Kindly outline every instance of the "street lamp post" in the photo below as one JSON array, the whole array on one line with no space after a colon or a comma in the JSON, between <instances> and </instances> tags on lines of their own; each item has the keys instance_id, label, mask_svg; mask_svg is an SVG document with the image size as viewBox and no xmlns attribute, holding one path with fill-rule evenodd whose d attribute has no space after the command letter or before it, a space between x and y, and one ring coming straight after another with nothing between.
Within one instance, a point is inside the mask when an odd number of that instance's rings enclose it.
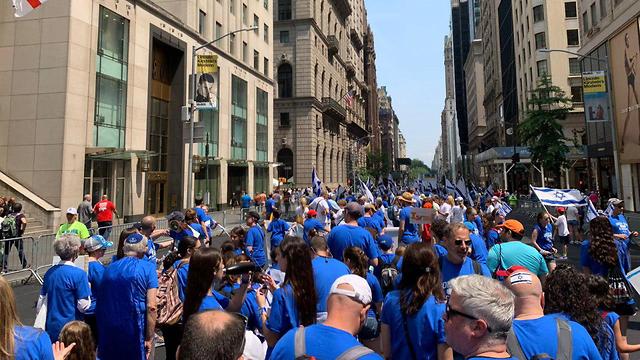
<instances>
[{"instance_id":1,"label":"street lamp post","mask_svg":"<svg viewBox=\"0 0 640 360\"><path fill-rule=\"evenodd\" d=\"M614 162L616 181L616 189L619 197L621 194L621 182L619 168L619 161L617 151L617 131L614 120L612 97L611 93L612 89L611 74L611 70L608 58L604 59L585 55L567 50L561 49L540 49L539 51L543 53L560 52L578 56L578 60L587 59L593 60L606 65L607 94L609 105L609 120L611 125L612 143L612 149ZM584 103L584 92L583 94L583 105Z\"/></svg>"},{"instance_id":2,"label":"street lamp post","mask_svg":"<svg viewBox=\"0 0 640 360\"><path fill-rule=\"evenodd\" d=\"M188 153L189 153L188 160L188 168L187 172L188 176L187 187L187 197L184 202L185 208L191 205L193 181L192 166L193 149L194 139L194 117L196 109L195 95L196 89L196 80L195 82L197 52L202 49L223 39L229 36L240 32L253 31L257 29L256 25L251 27L240 29L230 32L219 37L202 45L192 47L192 64L191 75L192 85L190 98L189 102L191 106L189 113L190 129Z\"/></svg>"},{"instance_id":3,"label":"street lamp post","mask_svg":"<svg viewBox=\"0 0 640 360\"><path fill-rule=\"evenodd\" d=\"M352 189L355 185L356 179L356 172L355 161L353 160L355 155L353 150L352 152L352 148L354 145L356 146L360 145L360 142L364 140L372 137L372 135L368 135L357 139L351 144L350 143L349 149L350 155L352 159L351 164L352 162L352 170L353 176Z\"/></svg>"}]
</instances>

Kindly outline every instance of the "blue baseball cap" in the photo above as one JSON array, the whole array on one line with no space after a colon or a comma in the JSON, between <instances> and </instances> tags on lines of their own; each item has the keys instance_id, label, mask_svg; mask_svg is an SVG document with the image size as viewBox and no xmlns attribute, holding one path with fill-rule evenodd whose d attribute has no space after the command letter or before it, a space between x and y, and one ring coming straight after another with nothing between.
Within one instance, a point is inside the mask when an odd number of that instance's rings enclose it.
<instances>
[{"instance_id":1,"label":"blue baseball cap","mask_svg":"<svg viewBox=\"0 0 640 360\"><path fill-rule=\"evenodd\" d=\"M393 246L393 241L392 237L386 234L382 234L378 236L378 243L381 249L385 251L391 249Z\"/></svg>"},{"instance_id":2,"label":"blue baseball cap","mask_svg":"<svg viewBox=\"0 0 640 360\"><path fill-rule=\"evenodd\" d=\"M105 249L113 246L113 242L107 241L102 235L96 234L85 240L84 245L85 251L90 252L96 251L104 248Z\"/></svg>"},{"instance_id":3,"label":"blue baseball cap","mask_svg":"<svg viewBox=\"0 0 640 360\"><path fill-rule=\"evenodd\" d=\"M145 239L144 235L143 235L139 233L133 233L126 238L125 242L129 244L136 244L144 240Z\"/></svg>"}]
</instances>

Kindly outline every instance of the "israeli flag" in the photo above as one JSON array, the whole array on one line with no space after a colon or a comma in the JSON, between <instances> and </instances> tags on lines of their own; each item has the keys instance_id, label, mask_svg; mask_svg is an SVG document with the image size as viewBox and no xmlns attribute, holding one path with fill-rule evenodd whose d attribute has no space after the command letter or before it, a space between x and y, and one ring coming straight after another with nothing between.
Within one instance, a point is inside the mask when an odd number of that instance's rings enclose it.
<instances>
[{"instance_id":1,"label":"israeli flag","mask_svg":"<svg viewBox=\"0 0 640 360\"><path fill-rule=\"evenodd\" d=\"M588 204L584 196L576 189L559 189L540 187L535 187L531 186L531 188L542 204L549 206L587 206Z\"/></svg>"},{"instance_id":2,"label":"israeli flag","mask_svg":"<svg viewBox=\"0 0 640 360\"><path fill-rule=\"evenodd\" d=\"M604 212L607 216L612 216L614 209L613 203L610 200L606 209Z\"/></svg>"},{"instance_id":3,"label":"israeli flag","mask_svg":"<svg viewBox=\"0 0 640 360\"><path fill-rule=\"evenodd\" d=\"M455 194L456 190L455 186L447 179L445 179L446 192L448 193Z\"/></svg>"},{"instance_id":4,"label":"israeli flag","mask_svg":"<svg viewBox=\"0 0 640 360\"><path fill-rule=\"evenodd\" d=\"M485 190L485 192L486 196L490 198L494 195L494 191L492 185L490 184Z\"/></svg>"},{"instance_id":5,"label":"israeli flag","mask_svg":"<svg viewBox=\"0 0 640 360\"><path fill-rule=\"evenodd\" d=\"M512 209L509 204L505 202L501 202L501 206L499 207L498 212L499 214L505 217L511 212L512 212Z\"/></svg>"},{"instance_id":6,"label":"israeli flag","mask_svg":"<svg viewBox=\"0 0 640 360\"><path fill-rule=\"evenodd\" d=\"M360 180L361 185L363 194L365 195L370 203L373 203L374 201L374 197L369 188L365 183Z\"/></svg>"},{"instance_id":7,"label":"israeli flag","mask_svg":"<svg viewBox=\"0 0 640 360\"><path fill-rule=\"evenodd\" d=\"M586 198L588 202L586 217L588 221L589 222L594 219L598 216L598 213L595 207L591 201L587 198Z\"/></svg>"},{"instance_id":8,"label":"israeli flag","mask_svg":"<svg viewBox=\"0 0 640 360\"><path fill-rule=\"evenodd\" d=\"M317 173L315 167L313 167L312 172L312 183L313 191L316 196L320 196L322 192L322 182L317 175Z\"/></svg>"}]
</instances>

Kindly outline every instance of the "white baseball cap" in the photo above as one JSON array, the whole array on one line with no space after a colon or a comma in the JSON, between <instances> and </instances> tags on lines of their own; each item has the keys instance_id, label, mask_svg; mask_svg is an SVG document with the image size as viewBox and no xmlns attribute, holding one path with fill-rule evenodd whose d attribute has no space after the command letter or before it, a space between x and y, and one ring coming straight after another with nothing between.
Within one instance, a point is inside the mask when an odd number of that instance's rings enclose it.
<instances>
[{"instance_id":1,"label":"white baseball cap","mask_svg":"<svg viewBox=\"0 0 640 360\"><path fill-rule=\"evenodd\" d=\"M78 215L77 209L73 207L71 207L67 209L66 214Z\"/></svg>"},{"instance_id":2,"label":"white baseball cap","mask_svg":"<svg viewBox=\"0 0 640 360\"><path fill-rule=\"evenodd\" d=\"M330 294L337 294L349 297L365 305L371 304L372 298L372 294L370 286L365 279L360 276L352 274L344 275L335 280L330 289ZM350 285L354 290L348 290L337 287L344 284Z\"/></svg>"}]
</instances>

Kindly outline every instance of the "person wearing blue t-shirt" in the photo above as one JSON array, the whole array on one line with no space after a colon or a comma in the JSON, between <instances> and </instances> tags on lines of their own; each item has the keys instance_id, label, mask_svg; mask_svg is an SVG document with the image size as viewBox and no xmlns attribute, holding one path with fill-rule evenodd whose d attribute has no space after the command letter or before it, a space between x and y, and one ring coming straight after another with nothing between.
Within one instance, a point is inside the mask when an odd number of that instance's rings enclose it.
<instances>
[{"instance_id":1,"label":"person wearing blue t-shirt","mask_svg":"<svg viewBox=\"0 0 640 360\"><path fill-rule=\"evenodd\" d=\"M269 220L271 216L272 212L276 205L275 194L273 194L266 200L265 205L265 207L266 219Z\"/></svg>"},{"instance_id":2,"label":"person wearing blue t-shirt","mask_svg":"<svg viewBox=\"0 0 640 360\"><path fill-rule=\"evenodd\" d=\"M553 243L553 226L550 222L550 215L545 212L540 212L537 216L537 220L531 236L531 243L541 254L545 259L550 273L556 268L555 254L558 252Z\"/></svg>"},{"instance_id":3,"label":"person wearing blue t-shirt","mask_svg":"<svg viewBox=\"0 0 640 360\"><path fill-rule=\"evenodd\" d=\"M377 241L379 249L379 261L378 265L374 267L373 273L380 282L382 269L384 265L393 263L394 259L396 259L396 267L399 272L400 268L400 260L401 256L395 254L393 250L394 241L393 241L392 237L386 234L384 234L378 237Z\"/></svg>"},{"instance_id":4,"label":"person wearing blue t-shirt","mask_svg":"<svg viewBox=\"0 0 640 360\"><path fill-rule=\"evenodd\" d=\"M87 274L82 269L75 267L74 262L78 256L81 245L80 238L74 234L64 234L53 243L54 251L61 259L59 264L55 265L46 272L37 305L38 313L45 302L47 310L45 330L48 334L52 342L57 341L62 328L67 322L82 319L81 313L85 313L90 309L91 303L90 296L91 292Z\"/></svg>"},{"instance_id":5,"label":"person wearing blue t-shirt","mask_svg":"<svg viewBox=\"0 0 640 360\"><path fill-rule=\"evenodd\" d=\"M451 295L448 300L444 317L447 342L455 352L461 355L466 359L520 359L508 351L507 340L507 334L512 327L514 308L515 308L513 295L509 290L496 280L477 275L471 275L456 278L450 281Z\"/></svg>"},{"instance_id":6,"label":"person wearing blue t-shirt","mask_svg":"<svg viewBox=\"0 0 640 360\"><path fill-rule=\"evenodd\" d=\"M184 237L189 236L199 238L201 234L195 230L185 222L185 214L179 211L174 211L166 216L169 224L169 236L174 240L173 245L176 249L178 247L179 243Z\"/></svg>"},{"instance_id":7,"label":"person wearing blue t-shirt","mask_svg":"<svg viewBox=\"0 0 640 360\"><path fill-rule=\"evenodd\" d=\"M482 218L478 215L477 211L474 207L470 206L465 210L465 215L466 221L473 222L476 226L478 236L484 234L484 225L482 221Z\"/></svg>"},{"instance_id":8,"label":"person wearing blue t-shirt","mask_svg":"<svg viewBox=\"0 0 640 360\"><path fill-rule=\"evenodd\" d=\"M374 267L378 265L378 259L379 253L377 245L371 234L366 230L357 225L357 221L363 215L362 206L355 202L347 204L344 209L345 219L345 224L334 227L329 234L327 239L327 243L332 255L338 260L342 260L342 256L345 249L352 246L361 247L369 259L370 263Z\"/></svg>"},{"instance_id":9,"label":"person wearing blue t-shirt","mask_svg":"<svg viewBox=\"0 0 640 360\"><path fill-rule=\"evenodd\" d=\"M85 314L85 317L84 321L90 326L94 340L97 341L97 326L95 314L98 288L100 287L104 273L106 267L98 260L104 256L106 249L112 247L113 243L106 240L100 234L96 234L84 241L84 248L88 255L87 259L88 269L88 280L90 285L91 297L91 306Z\"/></svg>"},{"instance_id":10,"label":"person wearing blue t-shirt","mask_svg":"<svg viewBox=\"0 0 640 360\"><path fill-rule=\"evenodd\" d=\"M612 226L614 237L624 242L628 247L629 241L631 237L638 237L638 232L630 230L628 222L624 215L624 202L619 199L611 199L610 201L613 207L613 213L609 216L609 220ZM630 264L631 262L631 257L629 249L627 248L626 253L626 262Z\"/></svg>"},{"instance_id":11,"label":"person wearing blue t-shirt","mask_svg":"<svg viewBox=\"0 0 640 360\"><path fill-rule=\"evenodd\" d=\"M505 276L504 271L514 266L520 266L524 267L539 277L543 282L548 272L547 264L542 255L531 246L521 242L525 231L522 223L514 219L509 219L497 227L502 230L501 235L502 242L493 246L489 251L487 262L487 266L491 272L499 276Z\"/></svg>"},{"instance_id":12,"label":"person wearing blue t-shirt","mask_svg":"<svg viewBox=\"0 0 640 360\"><path fill-rule=\"evenodd\" d=\"M141 234L135 233L125 239L123 250L125 257L108 266L104 274L101 286L98 290L98 296L100 303L97 309L98 337L98 351L101 359L136 359L145 360L154 347L155 323L157 315L156 308L156 293L158 286L158 279L155 265L143 259L145 253L147 249L147 238Z\"/></svg>"},{"instance_id":13,"label":"person wearing blue t-shirt","mask_svg":"<svg viewBox=\"0 0 640 360\"><path fill-rule=\"evenodd\" d=\"M402 359L452 359L452 351L446 343L445 328L443 317L445 310L445 296L440 283L440 276L437 257L428 243L416 243L408 246L403 257L402 276L397 290L389 292L384 301L381 314L381 337L385 358Z\"/></svg>"},{"instance_id":14,"label":"person wearing blue t-shirt","mask_svg":"<svg viewBox=\"0 0 640 360\"><path fill-rule=\"evenodd\" d=\"M290 229L290 225L285 221L280 218L281 214L279 210L274 209L272 213L273 220L268 225L267 232L271 233L270 246L272 250L279 245L284 238L286 232Z\"/></svg>"},{"instance_id":15,"label":"person wearing blue t-shirt","mask_svg":"<svg viewBox=\"0 0 640 360\"><path fill-rule=\"evenodd\" d=\"M399 225L398 234L399 240L402 244L407 245L420 241L418 225L412 223L411 218L411 212L415 203L415 200L409 192L405 192L399 197L397 199L403 206L399 214Z\"/></svg>"},{"instance_id":16,"label":"person wearing blue t-shirt","mask_svg":"<svg viewBox=\"0 0 640 360\"><path fill-rule=\"evenodd\" d=\"M537 355L546 354L554 359L568 358L568 350L558 348L559 336L567 336L571 344L571 359L578 360L598 360L602 358L593 340L585 328L576 322L559 319L553 315L546 315L542 306L545 302L542 286L537 276L526 269L520 268L516 270L508 269L509 273L503 283L515 296L515 300L518 305L515 310L512 328L519 345L517 348L509 348L509 352L514 356L526 359L531 359ZM565 327L570 328L570 333L558 330Z\"/></svg>"},{"instance_id":17,"label":"person wearing blue t-shirt","mask_svg":"<svg viewBox=\"0 0 640 360\"><path fill-rule=\"evenodd\" d=\"M265 234L262 228L258 223L260 217L258 213L254 211L247 212L246 220L246 224L249 228L245 237L245 244L247 253L254 262L261 267L266 266L266 255L264 245Z\"/></svg>"},{"instance_id":18,"label":"person wearing blue t-shirt","mask_svg":"<svg viewBox=\"0 0 640 360\"><path fill-rule=\"evenodd\" d=\"M317 318L318 322L322 322L326 319L327 313L327 299L329 295L329 291L334 281L341 276L351 273L349 269L344 263L331 257L327 247L326 239L320 236L315 236L311 239L310 244L315 256L312 261L314 281L317 298Z\"/></svg>"},{"instance_id":19,"label":"person wearing blue t-shirt","mask_svg":"<svg viewBox=\"0 0 640 360\"><path fill-rule=\"evenodd\" d=\"M355 337L362 326L362 319L365 315L372 300L372 296L368 284L363 278L356 275L345 275L340 277L332 284L328 301L328 317L324 323L289 330L278 342L271 355L271 359L278 360L296 359L304 355L320 360L327 359L337 359L349 351L362 350L365 352L357 357L362 360L377 360L382 358L372 350L365 348ZM303 346L296 345L297 336L302 336ZM345 358L356 358L353 356Z\"/></svg>"},{"instance_id":20,"label":"person wearing blue t-shirt","mask_svg":"<svg viewBox=\"0 0 640 360\"><path fill-rule=\"evenodd\" d=\"M491 274L486 265L478 262L468 257L469 249L472 243L469 229L462 223L448 224L444 245L447 250L447 257L439 257L439 262L443 287L447 296L449 293L448 282L452 279L464 275L476 274L491 277Z\"/></svg>"},{"instance_id":21,"label":"person wearing blue t-shirt","mask_svg":"<svg viewBox=\"0 0 640 360\"><path fill-rule=\"evenodd\" d=\"M243 195L241 198L241 208L244 209L248 209L250 206L252 201L252 197L244 191L243 190Z\"/></svg>"},{"instance_id":22,"label":"person wearing blue t-shirt","mask_svg":"<svg viewBox=\"0 0 640 360\"><path fill-rule=\"evenodd\" d=\"M316 210L311 209L307 212L306 217L303 224L303 238L308 244L310 239L310 234L312 230L317 234L323 234L326 230L325 225L316 219L317 214Z\"/></svg>"},{"instance_id":23,"label":"person wearing blue t-shirt","mask_svg":"<svg viewBox=\"0 0 640 360\"><path fill-rule=\"evenodd\" d=\"M468 221L464 223L470 231L470 238L472 242L472 246L471 247L472 251L470 257L474 260L480 263L485 264L487 263L487 258L488 252L485 241L481 236L476 234L473 230L477 230L475 224Z\"/></svg>"},{"instance_id":24,"label":"person wearing blue t-shirt","mask_svg":"<svg viewBox=\"0 0 640 360\"><path fill-rule=\"evenodd\" d=\"M365 207L365 211L364 216L360 217L357 222L359 227L366 228L370 228L375 230L378 236L383 233L383 228L377 216L373 216L375 212L375 207L371 204L366 204Z\"/></svg>"}]
</instances>

